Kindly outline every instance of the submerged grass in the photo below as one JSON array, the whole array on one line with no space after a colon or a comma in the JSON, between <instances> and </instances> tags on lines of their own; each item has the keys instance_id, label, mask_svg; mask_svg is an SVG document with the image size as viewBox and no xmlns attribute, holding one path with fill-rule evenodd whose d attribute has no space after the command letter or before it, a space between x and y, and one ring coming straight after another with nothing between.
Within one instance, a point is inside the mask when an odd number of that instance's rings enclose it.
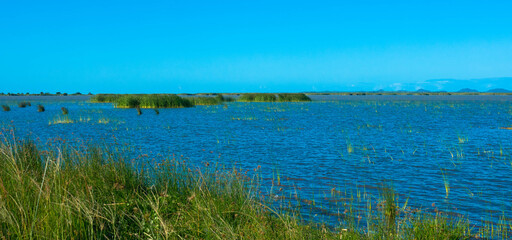
<instances>
[{"instance_id":1,"label":"submerged grass","mask_svg":"<svg viewBox=\"0 0 512 240\"><path fill-rule=\"evenodd\" d=\"M231 171L213 168L191 170L184 162L174 158L163 159L151 167L135 167L122 151L97 146L77 147L62 145L60 149L39 150L34 142L4 137L0 142L0 227L0 235L9 239L168 239L337 239L468 239L472 231L465 220L451 219L441 213L431 214L406 210L406 205L399 207L396 195L391 187L383 190L380 208L373 216L369 214L367 228L359 228L354 224L343 222L336 228L328 228L323 224L304 223L294 214L275 210L272 205L256 195L259 178L248 178L235 170ZM346 214L347 219L354 218L351 211Z\"/></svg>"}]
</instances>

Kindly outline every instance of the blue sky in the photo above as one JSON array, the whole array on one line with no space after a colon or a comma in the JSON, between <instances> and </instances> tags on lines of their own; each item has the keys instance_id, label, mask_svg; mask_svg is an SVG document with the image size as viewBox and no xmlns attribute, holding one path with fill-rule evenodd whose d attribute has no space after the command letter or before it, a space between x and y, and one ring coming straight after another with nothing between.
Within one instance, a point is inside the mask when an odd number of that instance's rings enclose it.
<instances>
[{"instance_id":1,"label":"blue sky","mask_svg":"<svg viewBox=\"0 0 512 240\"><path fill-rule=\"evenodd\" d=\"M512 1L238 1L36 1L19 1L0 2L0 92L110 92L114 93L249 92L343 91L364 90L414 90L421 87L432 87L424 84L431 79L469 79L467 88L487 86L483 78L512 77ZM496 87L512 88L512 84L502 80ZM438 88L429 90L456 90Z\"/></svg>"}]
</instances>

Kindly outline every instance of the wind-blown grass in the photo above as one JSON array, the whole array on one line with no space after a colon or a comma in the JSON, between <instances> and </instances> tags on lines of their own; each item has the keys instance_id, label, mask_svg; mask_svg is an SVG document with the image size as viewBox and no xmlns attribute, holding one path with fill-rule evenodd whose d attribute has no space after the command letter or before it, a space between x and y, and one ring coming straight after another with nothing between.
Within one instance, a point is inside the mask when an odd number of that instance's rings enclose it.
<instances>
[{"instance_id":1,"label":"wind-blown grass","mask_svg":"<svg viewBox=\"0 0 512 240\"><path fill-rule=\"evenodd\" d=\"M323 225L306 224L289 214L276 211L256 195L257 183L236 171L219 173L211 168L193 170L179 159L163 159L151 167L134 167L124 153L106 148L62 145L60 149L39 150L33 142L4 139L0 143L0 234L8 239L94 239L98 238L121 239L133 238L156 239L179 238L198 239L396 239L465 239L471 235L467 222L450 219L439 213L432 215L419 212L406 211L406 206L399 207L394 191L383 192L382 209L377 217L369 218L368 229L357 229L353 225L341 226L335 230L327 228Z\"/></svg>"}]
</instances>

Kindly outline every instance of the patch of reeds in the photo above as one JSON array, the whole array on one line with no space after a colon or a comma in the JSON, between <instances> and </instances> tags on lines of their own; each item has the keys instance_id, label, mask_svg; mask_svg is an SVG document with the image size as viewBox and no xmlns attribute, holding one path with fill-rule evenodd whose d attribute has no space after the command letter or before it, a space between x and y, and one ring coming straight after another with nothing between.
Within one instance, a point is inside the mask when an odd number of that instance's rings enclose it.
<instances>
[{"instance_id":1,"label":"patch of reeds","mask_svg":"<svg viewBox=\"0 0 512 240\"><path fill-rule=\"evenodd\" d=\"M118 98L113 102L117 108L134 108L138 107L143 108L175 108L194 107L190 100L180 97L176 95L156 94L150 94L146 95L123 95Z\"/></svg>"},{"instance_id":2,"label":"patch of reeds","mask_svg":"<svg viewBox=\"0 0 512 240\"><path fill-rule=\"evenodd\" d=\"M278 101L281 102L304 102L311 101L311 99L309 97L302 93L281 93L283 94L278 94Z\"/></svg>"},{"instance_id":3,"label":"patch of reeds","mask_svg":"<svg viewBox=\"0 0 512 240\"><path fill-rule=\"evenodd\" d=\"M223 102L223 98L213 97L189 97L191 98L187 98L187 100L190 100L193 105L217 105Z\"/></svg>"},{"instance_id":4,"label":"patch of reeds","mask_svg":"<svg viewBox=\"0 0 512 240\"><path fill-rule=\"evenodd\" d=\"M61 107L61 112L62 110L63 115L67 115L69 112L67 108L63 107Z\"/></svg>"},{"instance_id":5,"label":"patch of reeds","mask_svg":"<svg viewBox=\"0 0 512 240\"><path fill-rule=\"evenodd\" d=\"M38 106L38 112L44 112L45 110L44 106L40 104Z\"/></svg>"},{"instance_id":6,"label":"patch of reeds","mask_svg":"<svg viewBox=\"0 0 512 240\"><path fill-rule=\"evenodd\" d=\"M277 100L277 98L275 94L267 93L243 93L238 99L238 101L245 102L276 102Z\"/></svg>"},{"instance_id":7,"label":"patch of reeds","mask_svg":"<svg viewBox=\"0 0 512 240\"><path fill-rule=\"evenodd\" d=\"M142 113L141 109L139 109L141 108L137 106L136 108L138 116L139 115L143 114Z\"/></svg>"},{"instance_id":8,"label":"patch of reeds","mask_svg":"<svg viewBox=\"0 0 512 240\"><path fill-rule=\"evenodd\" d=\"M6 112L11 110L9 106L7 105L2 105L2 107L3 111L7 111Z\"/></svg>"},{"instance_id":9,"label":"patch of reeds","mask_svg":"<svg viewBox=\"0 0 512 240\"><path fill-rule=\"evenodd\" d=\"M31 103L29 102L22 101L24 102L19 102L18 105L18 107L23 108L28 107L26 106L31 106Z\"/></svg>"}]
</instances>

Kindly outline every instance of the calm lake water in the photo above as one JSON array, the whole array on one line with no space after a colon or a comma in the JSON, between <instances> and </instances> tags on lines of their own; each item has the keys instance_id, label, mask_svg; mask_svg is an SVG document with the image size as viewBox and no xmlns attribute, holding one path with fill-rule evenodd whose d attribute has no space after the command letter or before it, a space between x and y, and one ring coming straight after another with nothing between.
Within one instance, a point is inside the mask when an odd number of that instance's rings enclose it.
<instances>
[{"instance_id":1,"label":"calm lake water","mask_svg":"<svg viewBox=\"0 0 512 240\"><path fill-rule=\"evenodd\" d=\"M302 103L229 103L217 106L201 106L183 109L160 109L160 115L149 109L143 109L143 114L139 117L134 109L116 109L110 104L93 104L87 102L88 96L68 97L0 97L0 104L10 104L11 112L0 112L0 123L3 129L15 128L17 137L30 136L42 145L54 143L58 138L73 142L87 142L130 146L134 157L147 153L149 158L174 155L198 166L208 163L219 163L250 171L261 165L262 189L264 193L279 201L291 200L294 205L303 204L302 212L306 218L336 224L343 216L346 198L356 199L354 205L363 208L367 202L375 203L382 184L392 184L402 204L407 200L408 206L434 212L435 208L449 213L466 215L476 225L486 220L497 223L502 216L510 221L512 214L512 140L512 130L503 129L512 126L512 97L508 96L312 96L314 102ZM70 123L65 123L60 107L68 107ZM32 107L18 108L16 103L27 100L32 102ZM46 112L37 113L37 103L45 105Z\"/></svg>"}]
</instances>

